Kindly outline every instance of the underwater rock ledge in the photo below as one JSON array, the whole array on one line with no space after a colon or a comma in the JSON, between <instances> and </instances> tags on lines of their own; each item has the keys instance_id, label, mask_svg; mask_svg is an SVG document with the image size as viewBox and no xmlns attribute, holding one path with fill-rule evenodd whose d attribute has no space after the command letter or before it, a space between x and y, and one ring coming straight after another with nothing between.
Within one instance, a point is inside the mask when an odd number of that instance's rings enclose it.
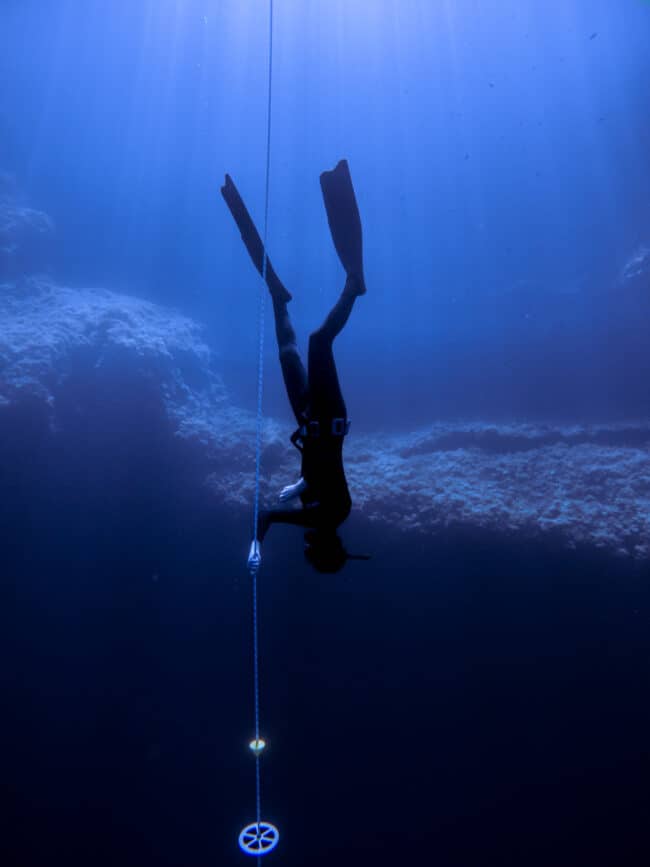
<instances>
[{"instance_id":1,"label":"underwater rock ledge","mask_svg":"<svg viewBox=\"0 0 650 867\"><path fill-rule=\"evenodd\" d=\"M435 537L450 528L475 528L532 539L544 536L560 540L566 547L593 546L639 560L650 560L650 423L572 427L527 424L438 423L423 431L400 435L351 436L345 446L346 468L355 508L371 521ZM208 483L221 500L248 507L253 491L250 468L253 457L251 447L247 467L241 472L211 473ZM292 455L264 476L262 496L274 499L283 485L297 477L298 464ZM434 450L420 451L422 441L445 443ZM487 431L491 448L485 449L478 444ZM530 448L519 448L520 439L530 439ZM495 450L494 441L503 439L502 448ZM514 437L517 447L511 451L507 450ZM630 444L607 445L608 438L614 442Z\"/></svg>"},{"instance_id":2,"label":"underwater rock ledge","mask_svg":"<svg viewBox=\"0 0 650 867\"><path fill-rule=\"evenodd\" d=\"M98 413L123 417L118 427L121 449L132 428L164 423L175 462L160 472L180 472L189 465L218 502L247 511L252 501L255 417L232 403L198 325L186 317L146 301L98 289L69 289L41 277L0 284L0 449L10 429L15 437L31 443L26 426L42 424L44 437L73 440L83 419ZM582 425L459 423L437 423L423 430L397 435L350 435L345 447L347 472L355 508L373 522L428 535L444 534L451 527L477 528L529 538L560 538L569 547L588 545L639 560L650 560L650 420L624 424ZM289 440L290 425L267 418L264 428L262 497L270 503L282 486L297 477L299 463ZM141 393L157 411L148 416L139 410Z\"/></svg>"},{"instance_id":3,"label":"underwater rock ledge","mask_svg":"<svg viewBox=\"0 0 650 867\"><path fill-rule=\"evenodd\" d=\"M14 278L25 273L33 273L35 269L46 270L53 248L54 226L50 217L43 212L33 209L20 200L16 192L14 184L9 176L0 172L0 279Z\"/></svg>"},{"instance_id":4,"label":"underwater rock ledge","mask_svg":"<svg viewBox=\"0 0 650 867\"><path fill-rule=\"evenodd\" d=\"M378 439L349 454L350 477L360 506L373 521L390 516L390 523L421 532L438 532L451 525L465 525L531 537L546 535L562 539L568 547L589 544L637 559L650 558L650 424L554 427L546 424L538 427L529 424L496 426L475 424L435 425L427 431L387 440L380 454ZM423 439L445 441L448 448L417 454L411 452ZM480 448L484 432L490 431L489 443L502 438L502 450ZM530 439L531 447L523 449L519 447L521 439ZM367 483L378 475L385 480L378 485ZM514 439L518 446L510 452L505 447Z\"/></svg>"}]
</instances>

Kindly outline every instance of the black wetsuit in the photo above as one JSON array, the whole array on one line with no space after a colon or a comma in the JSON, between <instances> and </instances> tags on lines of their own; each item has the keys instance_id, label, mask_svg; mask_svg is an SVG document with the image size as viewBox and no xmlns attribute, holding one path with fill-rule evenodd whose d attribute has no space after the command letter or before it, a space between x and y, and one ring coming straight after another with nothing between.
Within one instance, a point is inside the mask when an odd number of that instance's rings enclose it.
<instances>
[{"instance_id":1,"label":"black wetsuit","mask_svg":"<svg viewBox=\"0 0 650 867\"><path fill-rule=\"evenodd\" d=\"M280 281L269 259L264 260L263 244L251 218L231 178L227 175L221 191L240 231L243 241L258 272L264 274L272 299L280 361L288 398L302 434L297 442L302 452L302 477L307 487L300 495L303 508L282 508L260 511L256 537L261 541L272 523L283 523L332 532L347 518L351 508L351 500L344 471L342 454L344 435L347 431L347 413L340 387L333 355L333 341L347 322L357 296L365 293L362 263L360 219L347 163L341 160L334 171L321 174L321 183L333 241L348 276L340 297L321 327L310 335L307 372L300 357L287 306L292 297Z\"/></svg>"},{"instance_id":2,"label":"black wetsuit","mask_svg":"<svg viewBox=\"0 0 650 867\"><path fill-rule=\"evenodd\" d=\"M259 536L260 541L271 523L287 523L315 529L335 530L348 516L351 508L351 501L343 465L343 432L347 417L346 406L342 395L333 354L333 341L347 321L356 297L356 284L349 280L338 301L320 328L311 334L309 341L307 373L298 352L295 333L290 321L286 302L272 297L280 361L285 385L291 406L299 426L306 431L300 442L302 453L301 475L307 487L301 494L302 509L283 508L263 511L260 516ZM333 434L333 426L339 430Z\"/></svg>"}]
</instances>

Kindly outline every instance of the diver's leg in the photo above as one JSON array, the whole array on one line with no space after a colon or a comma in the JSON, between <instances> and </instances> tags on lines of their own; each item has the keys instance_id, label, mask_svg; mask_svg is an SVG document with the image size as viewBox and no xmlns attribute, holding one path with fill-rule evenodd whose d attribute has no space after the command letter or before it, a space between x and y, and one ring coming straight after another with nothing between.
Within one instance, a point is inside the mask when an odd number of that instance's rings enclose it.
<instances>
[{"instance_id":1,"label":"diver's leg","mask_svg":"<svg viewBox=\"0 0 650 867\"><path fill-rule=\"evenodd\" d=\"M363 273L362 242L362 232L360 216L347 161L342 159L332 171L323 172L320 177L321 188L333 242L342 265L348 277L355 277L357 281L357 294L365 294L365 285Z\"/></svg>"},{"instance_id":2,"label":"diver's leg","mask_svg":"<svg viewBox=\"0 0 650 867\"><path fill-rule=\"evenodd\" d=\"M308 384L307 375L297 347L296 335L290 320L286 302L273 296L273 306L280 364L289 401L293 412L299 425L303 424L308 402Z\"/></svg>"},{"instance_id":3,"label":"diver's leg","mask_svg":"<svg viewBox=\"0 0 650 867\"><path fill-rule=\"evenodd\" d=\"M314 334L321 336L331 344L346 324L353 308L356 297L361 294L360 289L360 285L357 278L353 276L348 276L343 290L338 300L318 330Z\"/></svg>"},{"instance_id":4,"label":"diver's leg","mask_svg":"<svg viewBox=\"0 0 650 867\"><path fill-rule=\"evenodd\" d=\"M290 319L287 306L292 297L282 284L267 257L266 268L266 281L272 298L279 355L285 385L290 403L294 413L300 424L307 405L307 374L298 352L296 338ZM243 241L258 272L262 274L264 250L262 241L239 193L230 176L226 175L225 185L220 189L240 231Z\"/></svg>"},{"instance_id":5,"label":"diver's leg","mask_svg":"<svg viewBox=\"0 0 650 867\"><path fill-rule=\"evenodd\" d=\"M264 249L262 241L243 201L235 185L230 176L226 174L225 183L221 188L221 192L239 229L242 239L257 270L261 276L263 271ZM276 274L267 255L266 264L266 283L273 297L286 302L290 301L292 297L283 285Z\"/></svg>"},{"instance_id":6,"label":"diver's leg","mask_svg":"<svg viewBox=\"0 0 650 867\"><path fill-rule=\"evenodd\" d=\"M356 298L359 293L359 285L356 277L348 277L343 292L320 328L311 334L309 341L308 368L308 383L311 417L317 419L346 418L346 408L341 390L333 354L333 342L348 320Z\"/></svg>"},{"instance_id":7,"label":"diver's leg","mask_svg":"<svg viewBox=\"0 0 650 867\"><path fill-rule=\"evenodd\" d=\"M345 325L353 308L356 297L365 293L366 289L363 275L361 222L347 161L343 160L331 171L322 173L320 179L323 196L333 241L341 262L346 272L347 278L342 294L321 327L311 335L309 344L308 379L311 415L315 418L328 418L345 417L346 410L340 387L332 350L333 341Z\"/></svg>"}]
</instances>

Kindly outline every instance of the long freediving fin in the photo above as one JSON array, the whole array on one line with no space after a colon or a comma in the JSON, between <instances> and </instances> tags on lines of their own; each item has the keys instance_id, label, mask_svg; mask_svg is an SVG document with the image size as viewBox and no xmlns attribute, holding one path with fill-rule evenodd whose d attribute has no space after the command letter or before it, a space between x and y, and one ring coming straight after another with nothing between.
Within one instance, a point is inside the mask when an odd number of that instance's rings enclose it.
<instances>
[{"instance_id":1,"label":"long freediving fin","mask_svg":"<svg viewBox=\"0 0 650 867\"><path fill-rule=\"evenodd\" d=\"M262 241L250 215L231 177L226 173L225 182L221 189L222 195L236 223L254 266L261 275L263 269L264 247ZM272 297L286 303L292 299L291 295L279 279L267 255L266 268L266 282Z\"/></svg>"},{"instance_id":2,"label":"long freediving fin","mask_svg":"<svg viewBox=\"0 0 650 867\"><path fill-rule=\"evenodd\" d=\"M356 294L364 294L366 290L363 274L362 231L360 216L347 160L341 160L333 170L324 172L320 176L320 182L329 225L333 242L342 265L348 277L355 278L358 286Z\"/></svg>"}]
</instances>

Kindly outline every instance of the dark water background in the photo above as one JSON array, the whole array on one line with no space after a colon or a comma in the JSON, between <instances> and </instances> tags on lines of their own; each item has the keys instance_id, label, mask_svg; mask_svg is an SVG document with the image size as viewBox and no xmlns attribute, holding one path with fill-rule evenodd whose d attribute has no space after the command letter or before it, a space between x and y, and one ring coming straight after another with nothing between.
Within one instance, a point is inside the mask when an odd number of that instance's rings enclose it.
<instances>
[{"instance_id":1,"label":"dark water background","mask_svg":"<svg viewBox=\"0 0 650 867\"><path fill-rule=\"evenodd\" d=\"M278 2L270 238L273 261L296 297L293 308L302 336L322 317L342 281L319 196L318 173L349 157L364 221L369 294L340 341L338 355L355 428L388 431L450 417L614 419L647 416L648 295L617 283L626 260L650 236L650 51L650 6L640 0L525 3ZM282 842L269 864L644 865L648 863L650 596L647 569L598 553L477 536L430 540L386 533L353 514L343 533L351 549L374 555L336 577L316 576L302 563L300 534L282 527L269 535L261 577L263 727L271 745L264 763L264 816L281 826ZM250 517L217 510L198 473L173 450L157 406L117 381L114 391L82 394L92 413L68 426L65 439L48 440L38 416L0 432L0 652L2 775L1 863L21 865L225 865L242 863L235 836L253 818L249 588L244 567ZM54 216L60 244L53 272L63 283L105 286L175 306L203 321L237 403L253 405L257 283L217 191L224 171L232 172L258 221L262 212L265 112L266 2L4 0L0 6L0 169L14 172L29 201ZM268 412L284 416L286 407L269 339Z\"/></svg>"},{"instance_id":2,"label":"dark water background","mask_svg":"<svg viewBox=\"0 0 650 867\"><path fill-rule=\"evenodd\" d=\"M352 550L373 552L371 562L351 564L340 576L320 577L301 562L299 533L282 527L268 537L260 580L263 733L271 743L263 765L263 816L281 826L282 842L269 864L501 864L643 865L650 850L647 810L650 632L649 571L591 552L460 533L435 541L378 530L356 515L343 534ZM134 432L131 413L101 417L81 432L73 454L62 454L48 441L2 441L2 595L0 599L4 829L0 846L3 862L27 865L229 865L243 862L236 843L238 830L254 818L254 768L246 744L251 732L250 590L243 566L249 518L219 511L163 437L154 441L163 421L141 410L144 425Z\"/></svg>"}]
</instances>

